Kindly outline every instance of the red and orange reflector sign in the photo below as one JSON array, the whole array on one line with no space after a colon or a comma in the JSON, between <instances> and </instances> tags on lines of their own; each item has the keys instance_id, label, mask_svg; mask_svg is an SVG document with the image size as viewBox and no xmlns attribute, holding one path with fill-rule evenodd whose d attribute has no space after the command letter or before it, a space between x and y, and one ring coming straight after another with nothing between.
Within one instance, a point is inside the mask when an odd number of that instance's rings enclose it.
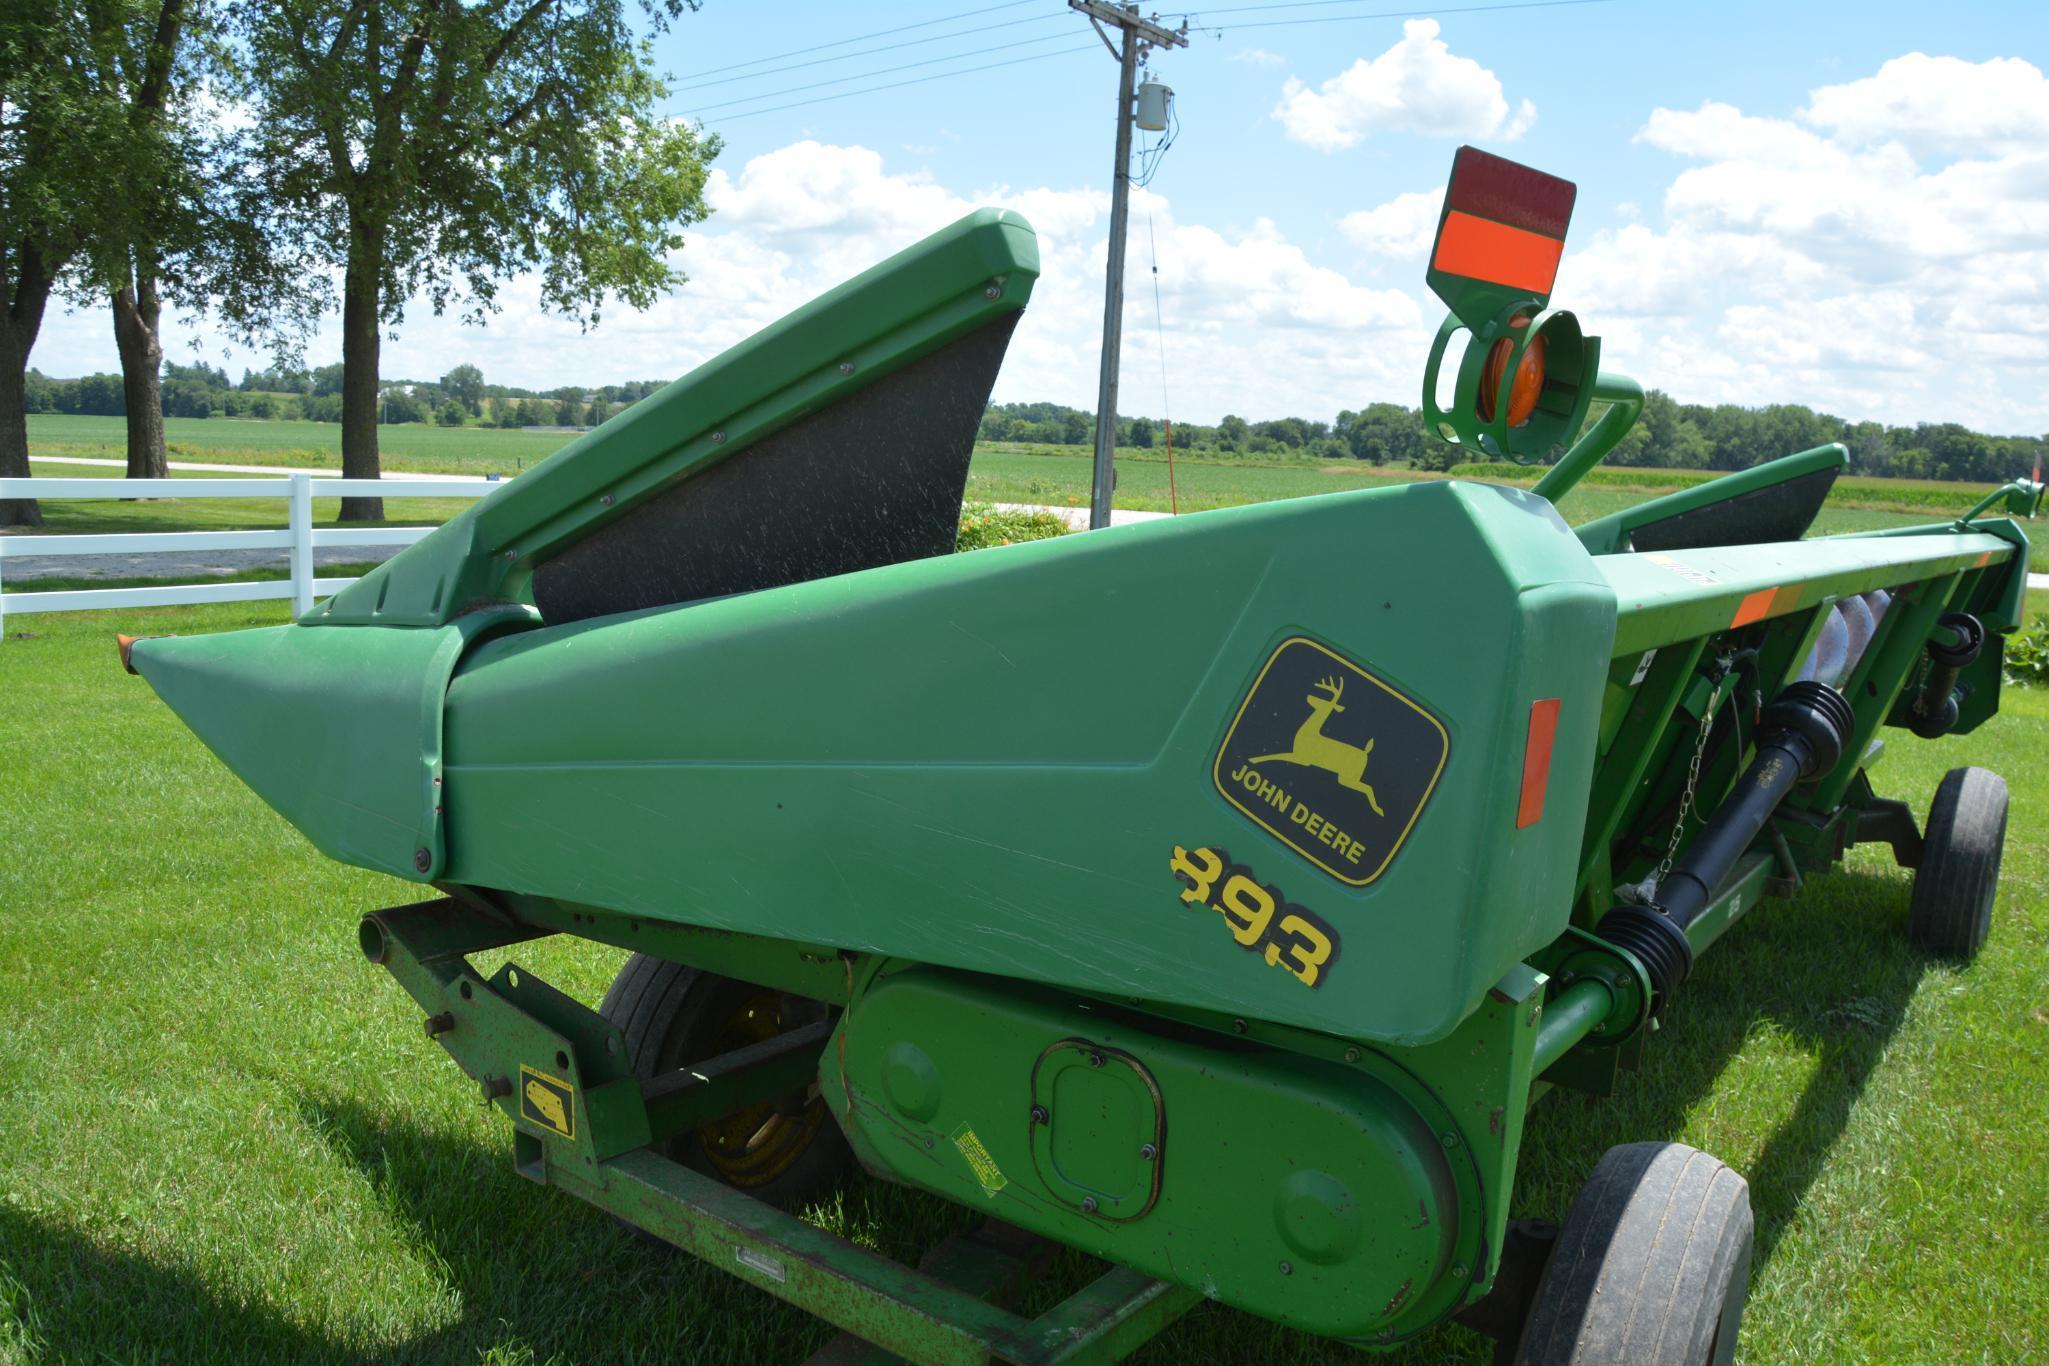
<instances>
[{"instance_id":1,"label":"red and orange reflector sign","mask_svg":"<svg viewBox=\"0 0 2049 1366\"><path fill-rule=\"evenodd\" d=\"M1520 829L1536 823L1543 814L1561 699L1551 698L1536 701L1531 706L1516 827Z\"/></svg>"},{"instance_id":2,"label":"red and orange reflector sign","mask_svg":"<svg viewBox=\"0 0 2049 1366\"><path fill-rule=\"evenodd\" d=\"M1432 270L1547 296L1554 282L1576 194L1576 187L1570 182L1470 147L1463 147L1457 152L1445 202L1446 210L1432 254Z\"/></svg>"}]
</instances>

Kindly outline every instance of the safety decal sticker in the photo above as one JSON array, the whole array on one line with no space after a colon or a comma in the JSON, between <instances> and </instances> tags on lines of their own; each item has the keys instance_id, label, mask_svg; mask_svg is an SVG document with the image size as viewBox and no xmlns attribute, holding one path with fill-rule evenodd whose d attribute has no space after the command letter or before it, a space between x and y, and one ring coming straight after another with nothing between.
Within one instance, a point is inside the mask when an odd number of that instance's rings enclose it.
<instances>
[{"instance_id":1,"label":"safety decal sticker","mask_svg":"<svg viewBox=\"0 0 2049 1366\"><path fill-rule=\"evenodd\" d=\"M986 1194L992 1197L1002 1190L1009 1182L985 1147L967 1123L963 1122L951 1135L952 1140Z\"/></svg>"},{"instance_id":2,"label":"safety decal sticker","mask_svg":"<svg viewBox=\"0 0 2049 1366\"><path fill-rule=\"evenodd\" d=\"M573 1087L567 1082L522 1065L519 1098L519 1116L530 1123L567 1139L574 1139Z\"/></svg>"},{"instance_id":3,"label":"safety decal sticker","mask_svg":"<svg viewBox=\"0 0 2049 1366\"><path fill-rule=\"evenodd\" d=\"M1715 587L1720 585L1720 580L1711 572L1690 565L1671 556L1659 553L1645 553L1642 558L1647 562L1659 565L1698 587Z\"/></svg>"},{"instance_id":4,"label":"safety decal sticker","mask_svg":"<svg viewBox=\"0 0 2049 1366\"><path fill-rule=\"evenodd\" d=\"M1218 911L1238 947L1259 954L1267 965L1282 968L1311 989L1320 986L1339 957L1338 932L1323 918L1299 905L1288 903L1277 886L1259 883L1249 868L1232 862L1227 851L1206 847L1191 850L1175 845L1169 869L1185 886L1179 897L1184 905Z\"/></svg>"},{"instance_id":5,"label":"safety decal sticker","mask_svg":"<svg viewBox=\"0 0 2049 1366\"><path fill-rule=\"evenodd\" d=\"M1256 678L1219 748L1212 771L1217 789L1234 807L1310 862L1346 884L1363 887L1382 875L1415 825L1448 757L1448 733L1434 714L1359 665L1306 637L1284 640Z\"/></svg>"}]
</instances>

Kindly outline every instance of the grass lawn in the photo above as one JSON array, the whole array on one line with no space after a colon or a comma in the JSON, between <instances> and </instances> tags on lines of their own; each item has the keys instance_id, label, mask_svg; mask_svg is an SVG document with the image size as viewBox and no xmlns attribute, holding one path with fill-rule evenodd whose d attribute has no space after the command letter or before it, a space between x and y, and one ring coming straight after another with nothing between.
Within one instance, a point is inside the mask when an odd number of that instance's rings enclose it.
<instances>
[{"instance_id":1,"label":"grass lawn","mask_svg":"<svg viewBox=\"0 0 2049 1366\"><path fill-rule=\"evenodd\" d=\"M15 619L0 650L0 830L0 1036L11 1044L0 1078L0 1361L185 1360L503 1362L654 1359L753 1365L796 1360L828 1337L825 1327L712 1268L644 1248L591 1209L512 1174L509 1129L423 1034L412 1002L355 949L358 912L415 898L415 887L327 862L226 772L139 680L118 670L111 633L223 630L284 620L281 605L254 604ZM1743 1348L1749 1360L2017 1361L2049 1357L2049 1129L2041 1121L2049 1080L2049 691L2014 689L2001 716L1974 735L1925 743L1899 732L1877 778L1922 811L1943 769L1975 761L2004 772L2014 799L2002 894L1986 953L1969 969L1930 963L1905 943L1908 877L1870 848L1792 902L1767 901L1703 958L1641 1071L1608 1102L1554 1094L1533 1115L1517 1202L1523 1213L1559 1215L1602 1151L1615 1142L1670 1137L1717 1153L1750 1179L1759 1245ZM1355 1361L1353 1350L1205 1305L1143 1352L1156 1363ZM859 1178L811 1218L906 1259L974 1217L944 1203ZM517 960L588 1001L602 993L620 955L570 939L518 947ZM1488 1343L1445 1327L1391 1359L1485 1362ZM1041 1296L1073 1287L1084 1268L1069 1261Z\"/></svg>"}]
</instances>

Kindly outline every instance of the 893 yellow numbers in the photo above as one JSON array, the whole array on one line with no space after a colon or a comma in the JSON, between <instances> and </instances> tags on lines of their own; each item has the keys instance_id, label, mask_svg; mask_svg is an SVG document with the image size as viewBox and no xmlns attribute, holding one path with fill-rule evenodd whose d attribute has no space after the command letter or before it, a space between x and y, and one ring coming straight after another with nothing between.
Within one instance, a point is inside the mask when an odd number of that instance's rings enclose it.
<instances>
[{"instance_id":1,"label":"893 yellow numbers","mask_svg":"<svg viewBox=\"0 0 2049 1366\"><path fill-rule=\"evenodd\" d=\"M1183 904L1218 911L1233 940L1243 949L1259 954L1268 965L1280 968L1311 988L1319 987L1339 955L1339 939L1333 927L1306 908L1287 902L1276 886L1258 882L1248 867L1232 863L1227 852L1206 847L1188 850L1176 845L1170 863L1171 872L1185 885L1179 897Z\"/></svg>"}]
</instances>

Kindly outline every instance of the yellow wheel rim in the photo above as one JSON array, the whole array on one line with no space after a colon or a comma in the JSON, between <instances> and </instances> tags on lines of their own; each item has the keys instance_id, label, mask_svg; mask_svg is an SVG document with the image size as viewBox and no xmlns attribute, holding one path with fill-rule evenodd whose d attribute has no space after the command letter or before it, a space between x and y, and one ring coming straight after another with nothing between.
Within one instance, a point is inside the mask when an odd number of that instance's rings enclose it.
<instances>
[{"instance_id":1,"label":"yellow wheel rim","mask_svg":"<svg viewBox=\"0 0 2049 1366\"><path fill-rule=\"evenodd\" d=\"M721 1180L739 1189L755 1188L773 1181L794 1166L828 1118L822 1098L811 1100L797 1115L781 1115L772 1101L746 1107L697 1128L696 1136L707 1161ZM783 1032L781 995L769 990L750 995L717 1027L708 1053L719 1054L764 1041Z\"/></svg>"}]
</instances>

